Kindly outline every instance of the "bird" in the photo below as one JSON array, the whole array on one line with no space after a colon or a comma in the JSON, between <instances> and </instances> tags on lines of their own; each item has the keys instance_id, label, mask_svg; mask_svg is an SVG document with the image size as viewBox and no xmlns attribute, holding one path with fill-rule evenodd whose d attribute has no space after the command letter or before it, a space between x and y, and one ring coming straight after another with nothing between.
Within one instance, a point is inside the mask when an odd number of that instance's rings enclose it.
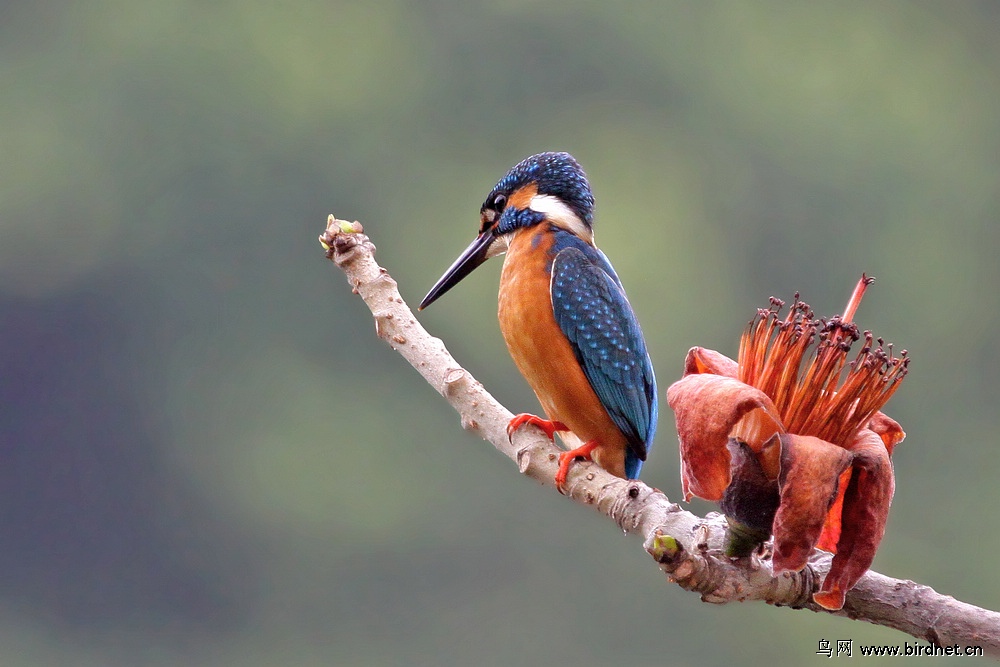
<instances>
[{"instance_id":1,"label":"bird","mask_svg":"<svg viewBox=\"0 0 1000 667\"><path fill-rule=\"evenodd\" d=\"M505 254L499 285L498 316L501 332L514 362L537 397L546 418L527 413L518 414L507 424L508 437L526 424L536 425L552 440L556 432L570 449L561 453L554 483L562 493L573 461L590 459L615 476L636 480L652 446L657 424L658 402L654 372L643 334L618 276L605 254L595 245L593 227L595 202L587 176L578 162L567 152L543 152L521 160L496 183L481 206L479 233L428 292L417 309L422 311L490 258Z\"/></svg>"}]
</instances>

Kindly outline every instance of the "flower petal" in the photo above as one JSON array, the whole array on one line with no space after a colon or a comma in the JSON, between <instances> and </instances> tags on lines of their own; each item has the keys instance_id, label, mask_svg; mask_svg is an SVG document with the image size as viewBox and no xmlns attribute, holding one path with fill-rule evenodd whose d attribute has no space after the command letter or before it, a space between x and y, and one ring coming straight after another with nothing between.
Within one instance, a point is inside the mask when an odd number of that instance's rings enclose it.
<instances>
[{"instance_id":1,"label":"flower petal","mask_svg":"<svg viewBox=\"0 0 1000 667\"><path fill-rule=\"evenodd\" d=\"M835 554L841 531L841 520L844 496L849 485L852 474L853 468L849 467L841 473L838 483L838 491L837 496L829 511L820 536L815 547Z\"/></svg>"},{"instance_id":2,"label":"flower petal","mask_svg":"<svg viewBox=\"0 0 1000 667\"><path fill-rule=\"evenodd\" d=\"M884 534L894 488L893 469L884 437L871 430L863 429L849 446L853 457L853 473L844 497L841 534L831 568L814 600L825 608L835 610L843 607L845 596L869 568Z\"/></svg>"},{"instance_id":3,"label":"flower petal","mask_svg":"<svg viewBox=\"0 0 1000 667\"><path fill-rule=\"evenodd\" d=\"M730 481L730 455L727 445L730 434L745 416L759 426L757 430L767 432L767 437L780 430L781 425L772 401L761 391L732 378L713 374L691 374L674 383L667 391L668 404L674 409L680 445L682 488L686 501L695 495L708 500L719 500ZM758 452L762 441L750 444Z\"/></svg>"},{"instance_id":4,"label":"flower petal","mask_svg":"<svg viewBox=\"0 0 1000 667\"><path fill-rule=\"evenodd\" d=\"M714 350L700 347L692 347L688 352L685 359L684 376L692 374L702 374L706 373L725 376L734 379L738 378L739 369L736 361Z\"/></svg>"},{"instance_id":5,"label":"flower petal","mask_svg":"<svg viewBox=\"0 0 1000 667\"><path fill-rule=\"evenodd\" d=\"M824 529L816 545L820 549L833 553L837 553L837 544L840 538L842 510L844 495L848 487L852 472L851 467L841 475L837 498L830 510ZM894 446L904 439L905 434L898 423L881 412L877 412L868 423L868 429L881 439L891 457ZM856 439L860 437L866 431L860 431Z\"/></svg>"},{"instance_id":6,"label":"flower petal","mask_svg":"<svg viewBox=\"0 0 1000 667\"><path fill-rule=\"evenodd\" d=\"M899 423L889 417L881 412L877 412L868 423L867 428L876 433L882 440L891 457L895 445L903 441L905 434Z\"/></svg>"},{"instance_id":7,"label":"flower petal","mask_svg":"<svg viewBox=\"0 0 1000 667\"><path fill-rule=\"evenodd\" d=\"M841 447L815 437L790 434L779 435L781 446L781 472L779 478L780 504L773 523L774 547L772 566L775 572L800 570L804 567L820 535L832 504L837 496L840 474L849 467L853 458L851 453Z\"/></svg>"}]
</instances>

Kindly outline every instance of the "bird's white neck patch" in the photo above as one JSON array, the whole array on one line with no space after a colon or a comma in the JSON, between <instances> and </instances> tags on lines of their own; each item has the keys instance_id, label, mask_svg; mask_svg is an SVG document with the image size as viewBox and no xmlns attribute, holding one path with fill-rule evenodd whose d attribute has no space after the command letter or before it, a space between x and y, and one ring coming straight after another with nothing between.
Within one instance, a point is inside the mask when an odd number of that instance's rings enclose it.
<instances>
[{"instance_id":1,"label":"bird's white neck patch","mask_svg":"<svg viewBox=\"0 0 1000 667\"><path fill-rule=\"evenodd\" d=\"M514 233L509 233L503 235L497 236L487 249L486 259L491 258L503 254L507 251Z\"/></svg>"},{"instance_id":2,"label":"bird's white neck patch","mask_svg":"<svg viewBox=\"0 0 1000 667\"><path fill-rule=\"evenodd\" d=\"M593 230L582 221L572 209L557 197L550 195L535 195L529 201L529 208L536 212L544 214L550 222L570 232L592 244L593 240Z\"/></svg>"}]
</instances>

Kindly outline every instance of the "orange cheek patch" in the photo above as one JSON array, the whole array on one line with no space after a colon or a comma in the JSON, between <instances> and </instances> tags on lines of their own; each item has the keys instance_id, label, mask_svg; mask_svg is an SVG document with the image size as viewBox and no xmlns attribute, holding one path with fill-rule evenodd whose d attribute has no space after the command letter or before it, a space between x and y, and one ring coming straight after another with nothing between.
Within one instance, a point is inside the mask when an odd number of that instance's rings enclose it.
<instances>
[{"instance_id":1,"label":"orange cheek patch","mask_svg":"<svg viewBox=\"0 0 1000 667\"><path fill-rule=\"evenodd\" d=\"M531 201L538 193L537 185L532 183L517 190L510 195L507 206L517 209L525 209L529 207Z\"/></svg>"}]
</instances>

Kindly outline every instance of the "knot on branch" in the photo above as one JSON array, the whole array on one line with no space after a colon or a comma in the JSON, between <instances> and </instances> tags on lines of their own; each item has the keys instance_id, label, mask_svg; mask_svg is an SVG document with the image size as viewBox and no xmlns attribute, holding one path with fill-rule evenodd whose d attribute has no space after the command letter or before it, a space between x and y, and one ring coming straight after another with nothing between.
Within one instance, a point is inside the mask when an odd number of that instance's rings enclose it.
<instances>
[{"instance_id":1,"label":"knot on branch","mask_svg":"<svg viewBox=\"0 0 1000 667\"><path fill-rule=\"evenodd\" d=\"M724 599L717 592L724 582L724 576L720 577L718 562L706 553L694 553L686 548L680 539L659 529L651 535L646 545L646 549L672 581L684 589L701 593L703 601L720 603L729 601L733 598Z\"/></svg>"},{"instance_id":2,"label":"knot on branch","mask_svg":"<svg viewBox=\"0 0 1000 667\"><path fill-rule=\"evenodd\" d=\"M611 503L610 507L601 507L602 511L612 517L624 532L629 533L641 529L647 519L648 511L659 511L661 501L667 501L666 496L660 491L636 480L621 480L615 483L615 491L610 497Z\"/></svg>"},{"instance_id":3,"label":"knot on branch","mask_svg":"<svg viewBox=\"0 0 1000 667\"><path fill-rule=\"evenodd\" d=\"M444 374L442 380L442 387L439 392L445 396L454 396L461 390L467 375L466 371L461 368L449 368Z\"/></svg>"},{"instance_id":4,"label":"knot on branch","mask_svg":"<svg viewBox=\"0 0 1000 667\"><path fill-rule=\"evenodd\" d=\"M336 219L332 214L328 216L326 231L319 236L319 240L326 250L326 257L342 268L355 259L362 247L369 254L374 255L375 246L363 232L363 226L357 221L352 222Z\"/></svg>"}]
</instances>

